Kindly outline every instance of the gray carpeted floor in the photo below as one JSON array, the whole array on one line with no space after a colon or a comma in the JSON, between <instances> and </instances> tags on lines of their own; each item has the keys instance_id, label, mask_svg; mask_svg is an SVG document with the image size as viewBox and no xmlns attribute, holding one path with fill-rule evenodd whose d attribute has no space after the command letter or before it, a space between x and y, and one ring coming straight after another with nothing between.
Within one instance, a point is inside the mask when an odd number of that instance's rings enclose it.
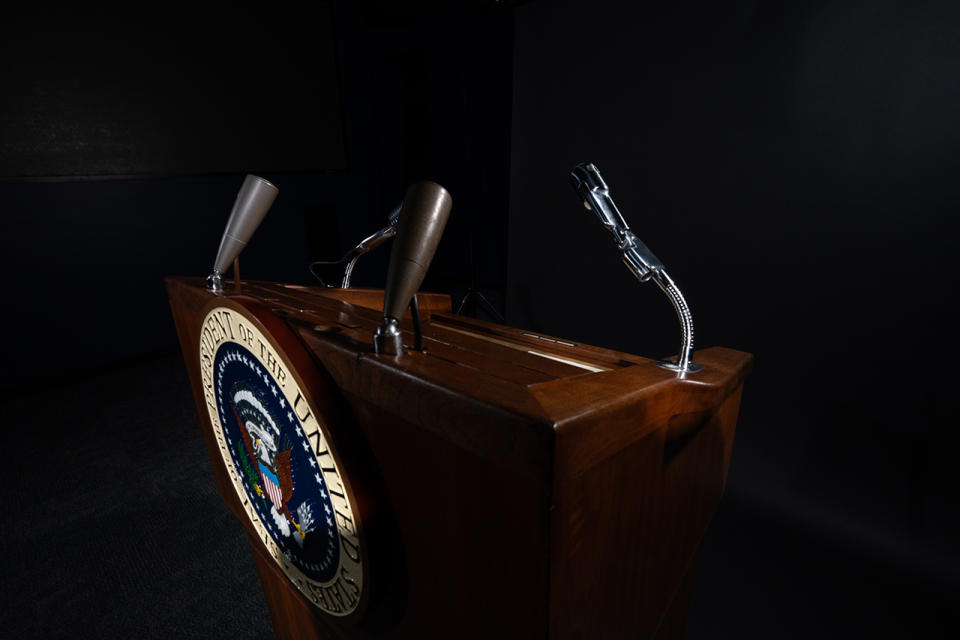
<instances>
[{"instance_id":1,"label":"gray carpeted floor","mask_svg":"<svg viewBox=\"0 0 960 640\"><path fill-rule=\"evenodd\" d=\"M3 542L0 638L269 638L273 634L243 530L218 496L180 354L173 354L6 399L3 510L0 538Z\"/></svg>"},{"instance_id":2,"label":"gray carpeted floor","mask_svg":"<svg viewBox=\"0 0 960 640\"><path fill-rule=\"evenodd\" d=\"M4 433L0 579L0 638L272 638L273 634L243 530L218 496L183 363L176 352L4 398ZM686 638L954 637L957 595L918 576L894 572L879 559L857 549L831 543L728 495L703 543Z\"/></svg>"}]
</instances>

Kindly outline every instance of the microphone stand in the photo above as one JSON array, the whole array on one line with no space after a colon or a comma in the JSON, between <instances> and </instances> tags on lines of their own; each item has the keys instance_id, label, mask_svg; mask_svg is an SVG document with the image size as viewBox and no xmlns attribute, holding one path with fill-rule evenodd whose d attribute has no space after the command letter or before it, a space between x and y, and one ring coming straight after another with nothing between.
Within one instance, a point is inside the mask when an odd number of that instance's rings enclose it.
<instances>
[{"instance_id":1,"label":"microphone stand","mask_svg":"<svg viewBox=\"0 0 960 640\"><path fill-rule=\"evenodd\" d=\"M660 367L676 371L681 375L701 370L703 367L692 362L694 331L692 313L682 293L667 273L664 266L648 247L634 235L613 201L608 187L594 164L584 163L576 166L570 174L571 184L588 210L594 211L601 223L611 232L622 255L623 262L640 282L653 280L668 297L676 312L681 325L681 346L677 360L662 360L655 363Z\"/></svg>"}]
</instances>

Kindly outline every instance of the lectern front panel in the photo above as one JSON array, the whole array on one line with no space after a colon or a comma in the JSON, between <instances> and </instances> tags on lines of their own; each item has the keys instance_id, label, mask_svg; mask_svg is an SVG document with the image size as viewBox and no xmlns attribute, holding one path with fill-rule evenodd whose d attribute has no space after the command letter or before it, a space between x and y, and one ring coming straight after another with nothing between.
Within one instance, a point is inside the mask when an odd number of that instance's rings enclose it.
<instances>
[{"instance_id":1,"label":"lectern front panel","mask_svg":"<svg viewBox=\"0 0 960 640\"><path fill-rule=\"evenodd\" d=\"M199 279L170 278L167 287L221 495L246 528L277 635L284 638L584 638L680 637L699 541L719 501L727 469L743 380L750 365L750 355L718 347L695 352L700 371L680 376L644 358L450 314L448 297L423 295L423 350L391 355L373 353L371 337L382 321L379 294L253 282L219 295L206 290ZM203 333L222 308L250 318L256 332L231 337L224 317L210 330L221 338L211 346ZM404 344L413 345L410 320L400 320ZM326 562L328 541L338 541L339 560ZM310 484L311 461L328 469Z\"/></svg>"}]
</instances>

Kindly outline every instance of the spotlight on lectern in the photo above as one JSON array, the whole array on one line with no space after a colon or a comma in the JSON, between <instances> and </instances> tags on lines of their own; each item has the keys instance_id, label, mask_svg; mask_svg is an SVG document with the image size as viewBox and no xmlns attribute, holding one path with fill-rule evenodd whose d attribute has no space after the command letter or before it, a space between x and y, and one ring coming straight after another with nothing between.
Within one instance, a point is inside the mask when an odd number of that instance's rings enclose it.
<instances>
[{"instance_id":1,"label":"spotlight on lectern","mask_svg":"<svg viewBox=\"0 0 960 640\"><path fill-rule=\"evenodd\" d=\"M247 175L238 193L225 229L214 264L212 273L207 277L207 289L214 291L223 291L222 275L247 244L276 198L279 189L268 181L255 175Z\"/></svg>"}]
</instances>

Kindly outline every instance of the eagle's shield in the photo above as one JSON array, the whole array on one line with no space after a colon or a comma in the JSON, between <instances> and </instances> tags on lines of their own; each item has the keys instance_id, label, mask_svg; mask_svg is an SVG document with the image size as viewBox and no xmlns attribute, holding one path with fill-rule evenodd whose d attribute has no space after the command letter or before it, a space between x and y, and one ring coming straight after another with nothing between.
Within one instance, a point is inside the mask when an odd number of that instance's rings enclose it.
<instances>
[{"instance_id":1,"label":"eagle's shield","mask_svg":"<svg viewBox=\"0 0 960 640\"><path fill-rule=\"evenodd\" d=\"M278 513L283 513L283 502L279 479L275 473L260 460L258 460L260 475L263 481L265 490Z\"/></svg>"}]
</instances>

